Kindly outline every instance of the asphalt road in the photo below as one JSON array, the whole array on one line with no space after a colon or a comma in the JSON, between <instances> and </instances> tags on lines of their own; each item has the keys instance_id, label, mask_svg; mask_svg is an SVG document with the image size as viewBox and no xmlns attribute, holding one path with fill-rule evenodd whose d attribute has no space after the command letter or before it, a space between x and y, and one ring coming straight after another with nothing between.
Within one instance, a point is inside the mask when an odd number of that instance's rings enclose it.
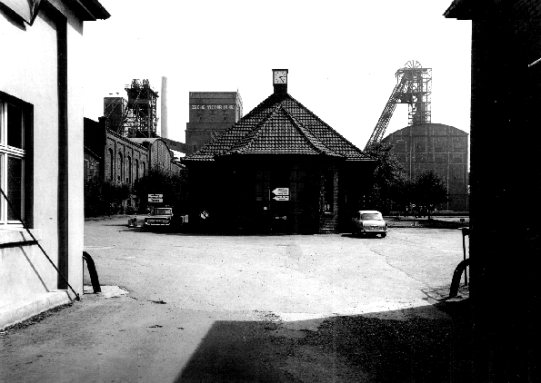
<instances>
[{"instance_id":1,"label":"asphalt road","mask_svg":"<svg viewBox=\"0 0 541 383\"><path fill-rule=\"evenodd\" d=\"M0 335L0 382L220 382L314 382L447 381L461 373L459 368L448 368L457 355L448 353L450 341L458 350L457 339L450 337L456 324L451 316L432 305L446 293L454 268L462 258L462 235L458 229L393 228L386 238L357 238L349 235L243 236L212 236L146 232L126 227L126 217L86 222L85 249L94 257L102 285L118 286L128 291L127 295L109 299L101 295L85 294L83 301ZM402 358L403 369L395 358Z\"/></svg>"}]
</instances>

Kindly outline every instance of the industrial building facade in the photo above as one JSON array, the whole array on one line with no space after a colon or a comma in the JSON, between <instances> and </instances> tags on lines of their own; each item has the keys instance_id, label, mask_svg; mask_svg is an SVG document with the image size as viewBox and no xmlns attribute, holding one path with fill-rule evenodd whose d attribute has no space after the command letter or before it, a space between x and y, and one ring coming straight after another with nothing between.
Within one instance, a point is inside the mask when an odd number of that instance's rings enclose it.
<instances>
[{"instance_id":1,"label":"industrial building facade","mask_svg":"<svg viewBox=\"0 0 541 383\"><path fill-rule=\"evenodd\" d=\"M355 208L359 208L359 198L366 190L374 165L371 159L287 93L287 70L274 70L274 93L231 127L197 152L187 156L183 161L188 170L190 203L193 216L203 216L217 231L289 233L333 233L347 225Z\"/></svg>"},{"instance_id":2,"label":"industrial building facade","mask_svg":"<svg viewBox=\"0 0 541 383\"><path fill-rule=\"evenodd\" d=\"M238 92L190 92L189 97L189 120L185 132L187 148L191 154L199 149L214 138L228 129L240 119L243 115L243 109L242 100Z\"/></svg>"},{"instance_id":3,"label":"industrial building facade","mask_svg":"<svg viewBox=\"0 0 541 383\"><path fill-rule=\"evenodd\" d=\"M174 156L171 149L168 144L167 140L156 137L154 138L133 138L128 140L143 147L147 150L148 160L148 168L153 171L158 171L170 175L179 175L183 166Z\"/></svg>"},{"instance_id":4,"label":"industrial building facade","mask_svg":"<svg viewBox=\"0 0 541 383\"><path fill-rule=\"evenodd\" d=\"M106 128L113 131L122 133L124 120L127 113L127 101L124 97L118 96L112 96L108 97L105 97L103 107L105 119Z\"/></svg>"},{"instance_id":5,"label":"industrial building facade","mask_svg":"<svg viewBox=\"0 0 541 383\"><path fill-rule=\"evenodd\" d=\"M133 79L130 84L125 85L125 90L127 95L127 99L120 96L104 97L104 114L106 127L111 130L125 137L156 137L158 124L157 107L158 92L153 90L148 79Z\"/></svg>"},{"instance_id":6,"label":"industrial building facade","mask_svg":"<svg viewBox=\"0 0 541 383\"><path fill-rule=\"evenodd\" d=\"M98 122L85 118L85 176L85 186L92 182L106 183L117 186L126 186L131 190L137 181L152 171L158 171L168 175L179 176L183 167L173 155L166 141L160 138L130 138L124 137L106 127L104 117ZM131 208L137 208L138 202L136 196L132 195L122 202L122 209ZM96 177L96 166L99 170Z\"/></svg>"},{"instance_id":7,"label":"industrial building facade","mask_svg":"<svg viewBox=\"0 0 541 383\"><path fill-rule=\"evenodd\" d=\"M468 210L468 152L469 134L449 125L433 123L427 123L407 127L393 133L384 138L383 142L393 145L391 151L402 166L404 175L407 180L414 181L422 174L429 171L433 172L443 181L447 191L448 200L439 209L464 212Z\"/></svg>"},{"instance_id":8,"label":"industrial building facade","mask_svg":"<svg viewBox=\"0 0 541 383\"><path fill-rule=\"evenodd\" d=\"M100 158L100 166L99 177L102 181L120 185L122 184L133 186L134 182L145 175L148 171L149 157L148 149L141 145L106 128L102 120L98 122L85 118L85 144L89 157L93 153ZM85 166L91 166L96 160L90 160ZM88 174L92 174L92 169L84 169Z\"/></svg>"}]
</instances>

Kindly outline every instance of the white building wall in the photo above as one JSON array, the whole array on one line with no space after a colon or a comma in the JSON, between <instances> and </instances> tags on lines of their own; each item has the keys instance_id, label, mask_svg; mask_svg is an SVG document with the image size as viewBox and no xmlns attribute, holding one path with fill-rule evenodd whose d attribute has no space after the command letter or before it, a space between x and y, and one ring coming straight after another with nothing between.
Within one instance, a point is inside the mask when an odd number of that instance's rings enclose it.
<instances>
[{"instance_id":1,"label":"white building wall","mask_svg":"<svg viewBox=\"0 0 541 383\"><path fill-rule=\"evenodd\" d=\"M57 57L56 33L53 22L42 13L36 19L33 25L24 29L16 27L7 20L3 20L3 16L0 12L0 36L2 36L2 52L14 52L9 58L0 60L0 90L33 105L34 111L34 141L33 145L34 155L34 226L41 239L41 244L56 264L58 259L58 206L57 202L58 180L58 116ZM13 294L2 294L4 300L31 298L36 292L45 292L43 284L50 290L55 290L57 286L57 276L55 271L40 251L35 247L24 248L29 259L5 260L9 265L19 265L6 271L16 281L6 286L0 279L0 291L7 291ZM19 249L12 249L10 257L25 257ZM24 281L30 289L18 285L17 281ZM32 267L36 269L34 273Z\"/></svg>"},{"instance_id":2,"label":"white building wall","mask_svg":"<svg viewBox=\"0 0 541 383\"><path fill-rule=\"evenodd\" d=\"M32 25L17 22L0 12L0 33L2 45L2 58L0 62L0 91L33 105L33 149L34 153L33 172L33 231L53 262L58 266L58 208L59 159L58 155L59 123L58 109L57 37L55 23L42 9ZM68 281L78 294L82 294L83 265L82 258L84 235L84 170L83 85L84 77L82 60L87 60L82 43L83 23L59 0L48 1L67 18L67 68L68 158L68 245ZM21 320L17 313L18 307L57 290L58 274L36 245L0 249L0 329L12 319ZM22 228L0 227L0 244L31 239ZM5 308L15 307L14 316ZM43 309L54 301L47 299Z\"/></svg>"}]
</instances>

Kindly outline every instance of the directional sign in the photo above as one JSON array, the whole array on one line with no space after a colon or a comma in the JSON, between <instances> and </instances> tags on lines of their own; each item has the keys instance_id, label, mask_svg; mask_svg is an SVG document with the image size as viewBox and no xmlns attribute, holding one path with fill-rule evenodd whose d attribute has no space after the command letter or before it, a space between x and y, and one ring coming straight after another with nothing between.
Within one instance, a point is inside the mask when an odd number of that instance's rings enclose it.
<instances>
[{"instance_id":1,"label":"directional sign","mask_svg":"<svg viewBox=\"0 0 541 383\"><path fill-rule=\"evenodd\" d=\"M163 194L148 194L148 202L151 203L163 203Z\"/></svg>"},{"instance_id":2,"label":"directional sign","mask_svg":"<svg viewBox=\"0 0 541 383\"><path fill-rule=\"evenodd\" d=\"M277 196L288 196L289 194L289 188L283 187L279 187L272 190L272 193Z\"/></svg>"},{"instance_id":3,"label":"directional sign","mask_svg":"<svg viewBox=\"0 0 541 383\"><path fill-rule=\"evenodd\" d=\"M273 197L273 200L278 201L289 201L289 195L277 195Z\"/></svg>"}]
</instances>

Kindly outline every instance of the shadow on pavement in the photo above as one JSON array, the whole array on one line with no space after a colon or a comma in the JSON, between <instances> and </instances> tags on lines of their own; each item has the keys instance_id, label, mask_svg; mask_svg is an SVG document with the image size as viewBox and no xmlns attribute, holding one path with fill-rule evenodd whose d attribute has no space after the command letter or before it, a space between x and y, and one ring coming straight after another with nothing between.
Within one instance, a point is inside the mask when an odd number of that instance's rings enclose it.
<instances>
[{"instance_id":1,"label":"shadow on pavement","mask_svg":"<svg viewBox=\"0 0 541 383\"><path fill-rule=\"evenodd\" d=\"M213 325L188 363L174 382L386 382L390 383L403 382L465 382L471 380L470 361L471 319L469 301L449 303L403 310L382 312L356 316L339 316L298 322L296 331L296 322L218 321Z\"/></svg>"}]
</instances>

